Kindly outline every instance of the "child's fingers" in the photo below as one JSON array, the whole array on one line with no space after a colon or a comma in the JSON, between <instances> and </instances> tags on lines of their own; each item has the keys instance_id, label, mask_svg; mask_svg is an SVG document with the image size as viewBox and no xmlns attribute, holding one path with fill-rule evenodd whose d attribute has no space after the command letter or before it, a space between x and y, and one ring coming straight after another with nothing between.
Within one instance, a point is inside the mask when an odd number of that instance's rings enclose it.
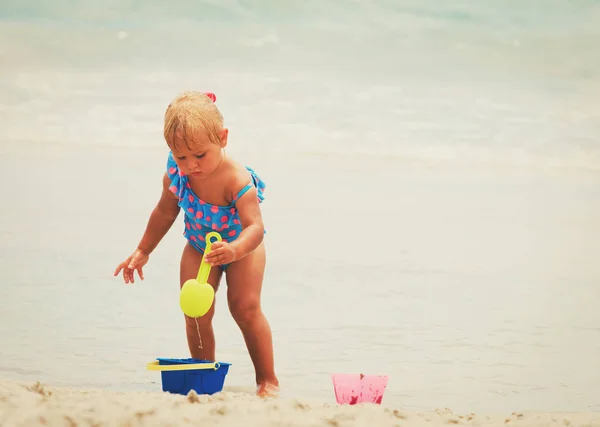
<instances>
[{"instance_id":1,"label":"child's fingers","mask_svg":"<svg viewBox=\"0 0 600 427\"><path fill-rule=\"evenodd\" d=\"M216 254L211 260L213 263L218 264L222 264L225 258L225 254L223 252L219 252L221 253Z\"/></svg>"},{"instance_id":2,"label":"child's fingers","mask_svg":"<svg viewBox=\"0 0 600 427\"><path fill-rule=\"evenodd\" d=\"M139 271L142 267L132 267L133 264L131 262L127 264L123 263L120 267L121 270L122 268L123 274L122 272L124 281L126 284L130 283L134 283L134 272L137 268Z\"/></svg>"},{"instance_id":3,"label":"child's fingers","mask_svg":"<svg viewBox=\"0 0 600 427\"><path fill-rule=\"evenodd\" d=\"M211 258L209 259L212 261L218 261L222 260L225 256L225 249L219 249L218 251L214 252Z\"/></svg>"},{"instance_id":4,"label":"child's fingers","mask_svg":"<svg viewBox=\"0 0 600 427\"><path fill-rule=\"evenodd\" d=\"M119 275L119 274L123 268L123 265L121 264L119 265L118 265L113 274L115 277Z\"/></svg>"},{"instance_id":5,"label":"child's fingers","mask_svg":"<svg viewBox=\"0 0 600 427\"><path fill-rule=\"evenodd\" d=\"M218 249L212 248L210 252L206 255L207 259L212 259L215 257L219 254L221 250L217 248Z\"/></svg>"},{"instance_id":6,"label":"child's fingers","mask_svg":"<svg viewBox=\"0 0 600 427\"><path fill-rule=\"evenodd\" d=\"M144 280L144 277L142 268L141 266L137 268L137 271L139 276L141 280Z\"/></svg>"},{"instance_id":7,"label":"child's fingers","mask_svg":"<svg viewBox=\"0 0 600 427\"><path fill-rule=\"evenodd\" d=\"M127 265L127 264L129 260L127 260L120 263L115 270L114 275L115 276L119 275L121 271L126 269Z\"/></svg>"}]
</instances>

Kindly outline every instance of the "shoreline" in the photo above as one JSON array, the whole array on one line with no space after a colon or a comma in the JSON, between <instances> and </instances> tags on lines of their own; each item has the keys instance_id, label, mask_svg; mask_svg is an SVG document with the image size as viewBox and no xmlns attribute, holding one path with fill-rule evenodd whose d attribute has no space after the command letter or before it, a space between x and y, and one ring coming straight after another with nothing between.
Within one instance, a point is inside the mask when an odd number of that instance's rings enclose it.
<instances>
[{"instance_id":1,"label":"shoreline","mask_svg":"<svg viewBox=\"0 0 600 427\"><path fill-rule=\"evenodd\" d=\"M132 426L189 425L252 426L361 426L368 425L380 427L404 425L409 426L481 425L490 426L522 425L533 426L561 425L566 426L600 426L600 413L529 412L518 412L499 414L454 413L451 409L441 408L425 412L408 411L376 405L341 406L334 403L305 399L283 398L260 399L250 393L235 391L224 391L211 396L191 392L186 396L160 392L122 392L46 385L40 382L29 382L1 379L0 384L0 424L4 426L104 426L115 425Z\"/></svg>"}]
</instances>

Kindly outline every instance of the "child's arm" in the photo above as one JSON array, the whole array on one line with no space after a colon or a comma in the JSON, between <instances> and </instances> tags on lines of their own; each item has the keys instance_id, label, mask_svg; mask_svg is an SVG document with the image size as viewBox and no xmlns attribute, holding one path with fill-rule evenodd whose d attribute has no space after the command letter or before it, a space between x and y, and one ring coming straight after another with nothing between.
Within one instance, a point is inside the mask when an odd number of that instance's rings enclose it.
<instances>
[{"instance_id":1,"label":"child's arm","mask_svg":"<svg viewBox=\"0 0 600 427\"><path fill-rule=\"evenodd\" d=\"M125 283L134 283L134 271L137 271L140 279L144 280L143 270L143 266L148 262L149 254L153 251L169 229L178 215L180 209L178 205L176 196L171 193L169 189L170 181L166 173L163 178L163 188L160 200L153 210L148 222L146 229L137 249L133 253L117 266L113 276L117 276L122 270Z\"/></svg>"},{"instance_id":2,"label":"child's arm","mask_svg":"<svg viewBox=\"0 0 600 427\"><path fill-rule=\"evenodd\" d=\"M179 213L180 209L177 197L169 189L171 182L166 172L163 178L163 187L161 196L157 204L151 214L145 231L138 245L138 249L148 255L154 250L173 224Z\"/></svg>"},{"instance_id":3,"label":"child's arm","mask_svg":"<svg viewBox=\"0 0 600 427\"><path fill-rule=\"evenodd\" d=\"M234 251L236 260L241 259L256 249L260 245L264 238L264 226L263 222L257 194L257 190L254 186L235 202L243 229L238 238L230 244Z\"/></svg>"}]
</instances>

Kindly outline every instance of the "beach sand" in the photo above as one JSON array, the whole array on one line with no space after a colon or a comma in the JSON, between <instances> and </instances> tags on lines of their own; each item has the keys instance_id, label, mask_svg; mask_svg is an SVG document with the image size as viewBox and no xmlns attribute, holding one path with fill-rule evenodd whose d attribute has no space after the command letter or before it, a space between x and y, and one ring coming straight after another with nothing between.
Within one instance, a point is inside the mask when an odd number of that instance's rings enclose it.
<instances>
[{"instance_id":1,"label":"beach sand","mask_svg":"<svg viewBox=\"0 0 600 427\"><path fill-rule=\"evenodd\" d=\"M4 380L0 382L0 425L8 427L19 426L164 426L168 425L253 426L400 426L435 426L458 425L503 426L511 425L528 426L600 426L600 413L522 413L518 412L491 415L470 413L458 414L447 408L436 409L429 412L410 412L381 405L368 404L351 406L319 401L286 398L260 399L249 393L226 391L211 396L199 395L192 391L186 396L157 392L127 392L105 391L99 389L79 390L71 388L50 386L37 382L29 383Z\"/></svg>"}]
</instances>

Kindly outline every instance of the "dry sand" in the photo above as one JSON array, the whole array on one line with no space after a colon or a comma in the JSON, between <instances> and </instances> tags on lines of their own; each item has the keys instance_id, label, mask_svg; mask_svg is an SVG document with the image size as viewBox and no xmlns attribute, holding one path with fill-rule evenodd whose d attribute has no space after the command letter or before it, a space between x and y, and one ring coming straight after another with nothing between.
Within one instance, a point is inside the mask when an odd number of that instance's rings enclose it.
<instances>
[{"instance_id":1,"label":"dry sand","mask_svg":"<svg viewBox=\"0 0 600 427\"><path fill-rule=\"evenodd\" d=\"M246 393L225 391L212 396L198 395L193 392L186 396L157 392L119 392L96 390L77 390L69 388L53 387L37 383L26 383L2 380L0 384L0 425L5 427L20 426L168 426L185 426L189 425L210 426L365 426L374 427L397 426L442 426L458 424L485 426L546 426L550 425L573 426L600 426L600 413L516 413L491 416L480 414L456 414L446 408L424 413L411 412L374 405L342 406L330 403L282 398L263 400Z\"/></svg>"}]
</instances>

